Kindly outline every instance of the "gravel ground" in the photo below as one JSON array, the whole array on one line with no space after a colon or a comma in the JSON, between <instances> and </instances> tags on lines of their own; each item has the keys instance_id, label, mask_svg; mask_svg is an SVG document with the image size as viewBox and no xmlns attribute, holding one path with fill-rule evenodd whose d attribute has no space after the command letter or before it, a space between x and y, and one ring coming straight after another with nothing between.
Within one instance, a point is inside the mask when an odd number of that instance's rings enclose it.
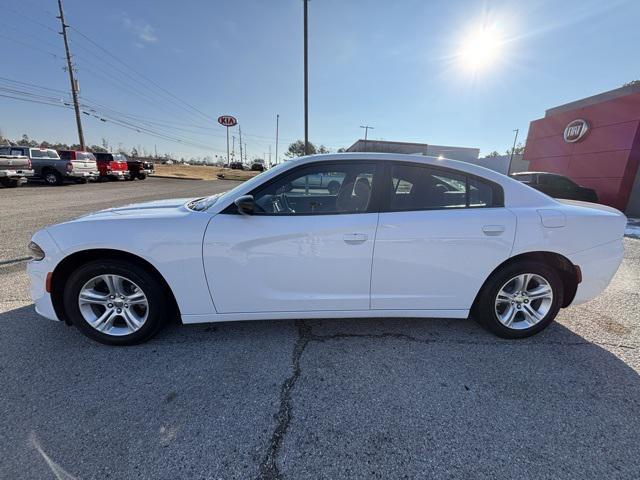
<instances>
[{"instance_id":1,"label":"gravel ground","mask_svg":"<svg viewBox=\"0 0 640 480\"><path fill-rule=\"evenodd\" d=\"M487 333L470 320L375 319L251 322L169 327L148 344L129 348L109 348L90 341L71 328L37 317L28 298L26 274L22 262L0 268L0 479L86 479L373 478L638 479L640 475L640 240L625 239L625 260L605 294L587 304L562 310L556 323L533 339L506 342ZM4 234L1 258L16 258L33 229L98 208L162 197L196 196L225 189L234 183L155 180L143 182L18 190L10 215L0 220ZM0 190L4 209L9 190Z\"/></svg>"}]
</instances>

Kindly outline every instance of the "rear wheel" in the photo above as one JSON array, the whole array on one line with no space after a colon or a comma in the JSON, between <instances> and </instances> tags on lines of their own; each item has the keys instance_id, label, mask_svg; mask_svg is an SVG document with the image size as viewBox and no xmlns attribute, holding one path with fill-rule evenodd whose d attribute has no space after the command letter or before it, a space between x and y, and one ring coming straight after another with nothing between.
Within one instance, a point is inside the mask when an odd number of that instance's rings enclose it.
<instances>
[{"instance_id":1,"label":"rear wheel","mask_svg":"<svg viewBox=\"0 0 640 480\"><path fill-rule=\"evenodd\" d=\"M43 175L44 180L47 185L56 186L60 185L64 182L63 181L62 175L58 172L54 170L47 170Z\"/></svg>"},{"instance_id":2,"label":"rear wheel","mask_svg":"<svg viewBox=\"0 0 640 480\"><path fill-rule=\"evenodd\" d=\"M72 323L87 336L102 343L112 345L130 345L144 342L157 333L164 323L169 310L163 286L157 277L135 263L117 259L105 259L90 262L83 265L71 274L66 284L63 296L65 310Z\"/></svg>"},{"instance_id":3,"label":"rear wheel","mask_svg":"<svg viewBox=\"0 0 640 480\"><path fill-rule=\"evenodd\" d=\"M558 274L553 268L541 263L528 261L505 266L491 276L487 281L479 295L474 314L479 322L493 333L504 338L524 338L539 332L548 326L556 316L562 304L563 296L563 284Z\"/></svg>"},{"instance_id":4,"label":"rear wheel","mask_svg":"<svg viewBox=\"0 0 640 480\"><path fill-rule=\"evenodd\" d=\"M145 173L139 173L137 178L141 180L145 180L147 178L147 174Z\"/></svg>"}]
</instances>

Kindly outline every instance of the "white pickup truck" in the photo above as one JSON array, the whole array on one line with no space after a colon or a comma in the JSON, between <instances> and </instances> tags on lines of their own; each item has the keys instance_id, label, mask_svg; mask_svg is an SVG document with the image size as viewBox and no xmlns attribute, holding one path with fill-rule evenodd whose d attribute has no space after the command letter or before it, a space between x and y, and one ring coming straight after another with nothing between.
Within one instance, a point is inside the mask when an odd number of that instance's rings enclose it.
<instances>
[{"instance_id":1,"label":"white pickup truck","mask_svg":"<svg viewBox=\"0 0 640 480\"><path fill-rule=\"evenodd\" d=\"M16 155L11 152L5 153L0 151L0 184L5 187L17 187L27 182L27 176L33 175L33 172L29 158L22 155Z\"/></svg>"}]
</instances>

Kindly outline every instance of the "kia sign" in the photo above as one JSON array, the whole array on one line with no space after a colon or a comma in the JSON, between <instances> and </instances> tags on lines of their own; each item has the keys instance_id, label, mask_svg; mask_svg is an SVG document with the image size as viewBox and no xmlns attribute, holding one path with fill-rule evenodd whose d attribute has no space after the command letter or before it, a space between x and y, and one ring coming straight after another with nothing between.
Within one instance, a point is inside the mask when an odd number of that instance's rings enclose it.
<instances>
[{"instance_id":1,"label":"kia sign","mask_svg":"<svg viewBox=\"0 0 640 480\"><path fill-rule=\"evenodd\" d=\"M223 115L218 118L218 123L226 127L232 127L236 125L237 125L237 121L235 117L227 115Z\"/></svg>"},{"instance_id":2,"label":"kia sign","mask_svg":"<svg viewBox=\"0 0 640 480\"><path fill-rule=\"evenodd\" d=\"M571 122L565 127L564 132L564 138L565 142L569 143L573 143L578 141L582 139L586 134L589 129L589 125L586 120L578 119Z\"/></svg>"}]
</instances>

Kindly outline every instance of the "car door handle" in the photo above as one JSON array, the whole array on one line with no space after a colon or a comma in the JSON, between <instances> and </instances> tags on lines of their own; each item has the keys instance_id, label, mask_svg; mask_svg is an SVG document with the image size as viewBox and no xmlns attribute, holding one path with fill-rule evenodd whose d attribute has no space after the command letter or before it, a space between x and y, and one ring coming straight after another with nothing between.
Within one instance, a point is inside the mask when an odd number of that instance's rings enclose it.
<instances>
[{"instance_id":1,"label":"car door handle","mask_svg":"<svg viewBox=\"0 0 640 480\"><path fill-rule=\"evenodd\" d=\"M345 234L343 237L344 242L348 244L359 244L364 242L367 240L368 236L367 234L359 233L351 233L349 234Z\"/></svg>"},{"instance_id":2,"label":"car door handle","mask_svg":"<svg viewBox=\"0 0 640 480\"><path fill-rule=\"evenodd\" d=\"M482 227L482 229L483 233L488 236L497 236L502 234L505 230L505 226L503 225L486 225Z\"/></svg>"}]
</instances>

